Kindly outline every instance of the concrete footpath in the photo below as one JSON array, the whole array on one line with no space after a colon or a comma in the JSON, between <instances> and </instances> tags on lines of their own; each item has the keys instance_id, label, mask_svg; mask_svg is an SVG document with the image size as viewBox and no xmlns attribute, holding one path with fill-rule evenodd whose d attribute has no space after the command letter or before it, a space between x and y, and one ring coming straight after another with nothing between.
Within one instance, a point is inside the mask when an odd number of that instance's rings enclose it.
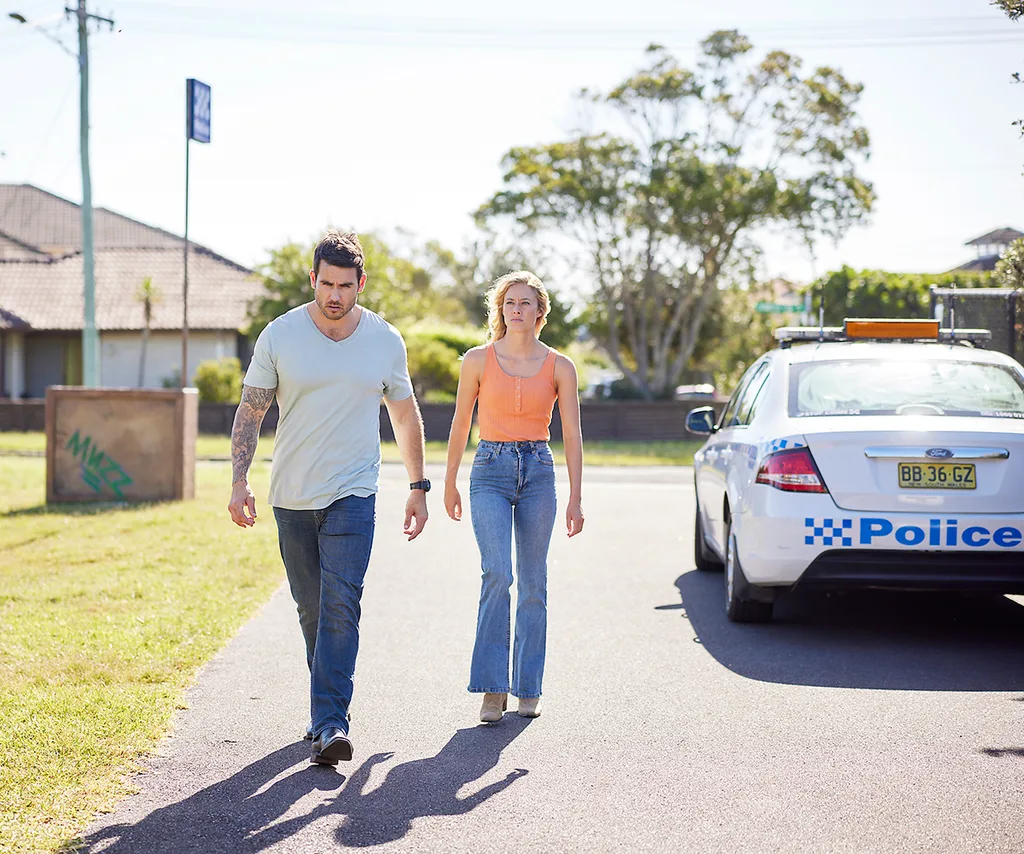
<instances>
[{"instance_id":1,"label":"concrete footpath","mask_svg":"<svg viewBox=\"0 0 1024 854\"><path fill-rule=\"evenodd\" d=\"M458 525L445 517L439 490L430 495L431 520L421 537L409 544L400 533L408 483L401 466L385 466L377 508L377 536L364 594L352 727L355 759L336 768L311 767L303 731L308 719L308 676L294 606L283 587L200 674L172 731L137 780L140 790L87 830L85 850L92 854L251 854L305 854L371 847L381 852L626 852L902 854L909 852L1023 852L1024 609L1019 601L996 596L794 594L780 602L769 625L732 625L724 614L723 574L693 570L694 495L691 469L588 469L585 485L586 528L581 536L567 540L560 511L549 559L548 651L541 718L527 721L511 711L493 726L478 723L479 698L466 692L479 592L479 557L468 517ZM224 550L246 534L225 520ZM263 507L258 524L274 524Z\"/></svg>"},{"instance_id":2,"label":"concrete footpath","mask_svg":"<svg viewBox=\"0 0 1024 854\"><path fill-rule=\"evenodd\" d=\"M258 832L277 819L289 818L300 803L339 784L343 778L334 772L296 774L308 761L308 742L301 740L303 722L308 719L308 680L294 608L286 587L281 587L263 609L202 672L197 684L187 694L188 709L176 716L174 732L147 764L148 771L137 779L141 792L125 800L115 812L102 818L87 832L88 851L123 852L264 851L270 838Z\"/></svg>"},{"instance_id":3,"label":"concrete footpath","mask_svg":"<svg viewBox=\"0 0 1024 854\"><path fill-rule=\"evenodd\" d=\"M513 822L532 797L520 803L492 797L514 786L538 755L550 754L573 724L568 719L531 742L521 738L534 723L509 712L497 726L481 725L477 720L479 697L465 692L479 586L479 560L468 517L458 526L445 516L439 488L430 495L431 518L424 533L411 544L400 533L408 481L402 466L384 465L377 509L377 533L364 599L352 727L355 759L334 769L309 765L309 743L301 738L308 718L308 671L294 607L286 584L200 673L186 697L187 709L176 715L172 732L135 781L141 789L87 829L85 851L113 854L149 854L153 852L309 852L384 845L389 850L438 851L486 849L490 833ZM647 478L667 485L679 482L680 468L647 469ZM627 471L607 469L599 478L613 486L636 477ZM552 553L553 568L562 552L580 554L561 532ZM234 536L246 536L225 519L225 549ZM444 471L432 465L427 472L440 485ZM261 506L259 524L273 524L271 515Z\"/></svg>"}]
</instances>

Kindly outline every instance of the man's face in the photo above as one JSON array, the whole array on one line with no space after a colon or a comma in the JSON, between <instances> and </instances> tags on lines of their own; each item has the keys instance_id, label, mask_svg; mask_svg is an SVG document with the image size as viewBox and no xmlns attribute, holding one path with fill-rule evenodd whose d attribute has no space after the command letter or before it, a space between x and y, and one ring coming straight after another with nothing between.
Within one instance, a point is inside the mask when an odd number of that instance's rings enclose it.
<instances>
[{"instance_id":1,"label":"man's face","mask_svg":"<svg viewBox=\"0 0 1024 854\"><path fill-rule=\"evenodd\" d=\"M321 261L319 271L310 271L311 283L315 293L315 301L322 314L329 320L336 321L345 317L357 303L357 296L365 288L366 274L359 279L355 268L344 268L331 265Z\"/></svg>"}]
</instances>

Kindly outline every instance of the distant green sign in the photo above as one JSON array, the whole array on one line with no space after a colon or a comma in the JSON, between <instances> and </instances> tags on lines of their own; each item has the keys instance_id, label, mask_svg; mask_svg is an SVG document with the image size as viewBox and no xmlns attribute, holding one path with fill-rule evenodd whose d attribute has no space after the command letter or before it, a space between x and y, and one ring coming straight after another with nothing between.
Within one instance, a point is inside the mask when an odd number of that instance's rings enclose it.
<instances>
[{"instance_id":1,"label":"distant green sign","mask_svg":"<svg viewBox=\"0 0 1024 854\"><path fill-rule=\"evenodd\" d=\"M803 305L788 305L761 301L756 304L755 310L760 313L802 313L805 309Z\"/></svg>"}]
</instances>

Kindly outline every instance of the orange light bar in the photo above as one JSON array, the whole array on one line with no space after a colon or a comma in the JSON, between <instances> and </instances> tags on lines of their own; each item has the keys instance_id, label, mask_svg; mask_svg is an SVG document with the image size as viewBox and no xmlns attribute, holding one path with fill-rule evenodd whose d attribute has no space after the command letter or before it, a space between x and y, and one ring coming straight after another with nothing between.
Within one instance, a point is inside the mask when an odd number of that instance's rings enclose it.
<instances>
[{"instance_id":1,"label":"orange light bar","mask_svg":"<svg viewBox=\"0 0 1024 854\"><path fill-rule=\"evenodd\" d=\"M892 319L845 319L845 334L848 339L864 338L875 339L926 339L939 340L939 319L915 320Z\"/></svg>"}]
</instances>

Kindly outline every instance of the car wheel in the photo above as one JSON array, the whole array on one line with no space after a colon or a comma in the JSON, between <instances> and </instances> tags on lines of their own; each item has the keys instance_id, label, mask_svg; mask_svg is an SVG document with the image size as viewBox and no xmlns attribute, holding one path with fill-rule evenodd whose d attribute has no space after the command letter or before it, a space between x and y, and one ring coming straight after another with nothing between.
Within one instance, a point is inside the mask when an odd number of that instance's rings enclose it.
<instances>
[{"instance_id":1,"label":"car wheel","mask_svg":"<svg viewBox=\"0 0 1024 854\"><path fill-rule=\"evenodd\" d=\"M747 581L739 562L735 538L732 533L730 524L727 529L727 551L725 568L726 612L728 618L733 622L752 623L769 622L772 616L773 603L754 597L756 588Z\"/></svg>"},{"instance_id":2,"label":"car wheel","mask_svg":"<svg viewBox=\"0 0 1024 854\"><path fill-rule=\"evenodd\" d=\"M700 510L698 505L695 513L694 532L694 560L697 571L712 572L722 571L723 565L706 545L701 518Z\"/></svg>"}]
</instances>

